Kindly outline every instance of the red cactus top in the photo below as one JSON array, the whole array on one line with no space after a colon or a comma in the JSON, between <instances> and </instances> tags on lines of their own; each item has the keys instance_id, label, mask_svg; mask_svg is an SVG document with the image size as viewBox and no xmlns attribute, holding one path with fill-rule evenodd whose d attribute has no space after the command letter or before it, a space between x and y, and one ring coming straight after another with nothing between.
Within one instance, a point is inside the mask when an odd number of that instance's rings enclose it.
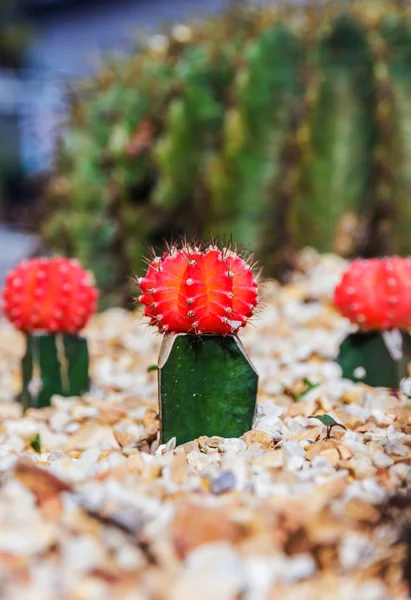
<instances>
[{"instance_id":1,"label":"red cactus top","mask_svg":"<svg viewBox=\"0 0 411 600\"><path fill-rule=\"evenodd\" d=\"M150 324L157 327L161 333L172 333L213 334L224 335L237 332L240 327L244 326L256 307L258 299L258 287L250 264L233 250L219 248L213 245L205 249L192 247L173 247L161 257L155 257L149 265L146 277L138 279L142 294L139 299L145 307L144 314L150 318Z\"/></svg>"},{"instance_id":2,"label":"red cactus top","mask_svg":"<svg viewBox=\"0 0 411 600\"><path fill-rule=\"evenodd\" d=\"M76 333L84 327L95 309L98 293L93 284L93 278L91 274L83 269L78 261L64 258L37 258L21 262L14 270L7 275L5 287L3 291L3 306L5 314L17 328L28 333L38 331L69 333Z\"/></svg>"},{"instance_id":3,"label":"red cactus top","mask_svg":"<svg viewBox=\"0 0 411 600\"><path fill-rule=\"evenodd\" d=\"M364 260L360 259L354 260L345 272L334 293L334 303L341 313L355 323L363 330L399 329L406 330L411 328L411 259L396 257Z\"/></svg>"}]
</instances>

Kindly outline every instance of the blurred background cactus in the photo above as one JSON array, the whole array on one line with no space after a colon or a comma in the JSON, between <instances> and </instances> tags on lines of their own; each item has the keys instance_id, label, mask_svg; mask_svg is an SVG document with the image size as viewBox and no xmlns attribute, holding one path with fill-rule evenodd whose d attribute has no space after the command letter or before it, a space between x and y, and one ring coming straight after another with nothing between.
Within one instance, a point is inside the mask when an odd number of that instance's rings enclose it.
<instances>
[{"instance_id":1,"label":"blurred background cactus","mask_svg":"<svg viewBox=\"0 0 411 600\"><path fill-rule=\"evenodd\" d=\"M296 250L309 244L321 251L336 251L346 256L411 253L411 199L411 9L406 1L308 2L302 5L271 4L261 9L237 6L218 19L174 27L143 42L132 56L107 60L93 80L81 83L73 96L70 120L60 146L55 175L48 189L44 237L56 251L78 258L95 273L107 303L128 301L127 275L141 270L141 257L146 251L144 245L162 245L162 240L178 236L231 234L236 241L256 249L257 258L266 266L265 274L284 278L295 265Z\"/></svg>"}]
</instances>

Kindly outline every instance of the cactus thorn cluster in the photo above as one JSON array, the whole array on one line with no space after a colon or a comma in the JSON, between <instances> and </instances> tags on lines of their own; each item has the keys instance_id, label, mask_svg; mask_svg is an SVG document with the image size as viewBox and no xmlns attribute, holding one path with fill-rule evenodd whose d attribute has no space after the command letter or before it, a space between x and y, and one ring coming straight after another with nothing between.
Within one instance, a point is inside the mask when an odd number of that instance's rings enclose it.
<instances>
[{"instance_id":1,"label":"cactus thorn cluster","mask_svg":"<svg viewBox=\"0 0 411 600\"><path fill-rule=\"evenodd\" d=\"M216 245L201 246L182 244L170 247L161 257L154 257L149 264L146 275L138 280L142 294L138 299L145 307L144 313L150 320L150 324L157 327L161 333L190 333L195 335L210 334L225 335L236 332L245 325L253 313L258 301L258 288L250 261L244 258L233 248L220 248Z\"/></svg>"},{"instance_id":2,"label":"cactus thorn cluster","mask_svg":"<svg viewBox=\"0 0 411 600\"><path fill-rule=\"evenodd\" d=\"M48 332L69 333L76 333L84 327L95 309L98 293L93 284L93 277L89 272L84 270L78 261L64 258L37 258L21 262L17 267L6 276L6 283L3 293L3 308L5 314L15 327L27 333L44 331Z\"/></svg>"},{"instance_id":3,"label":"cactus thorn cluster","mask_svg":"<svg viewBox=\"0 0 411 600\"><path fill-rule=\"evenodd\" d=\"M390 257L381 259L358 259L353 261L345 272L334 293L334 303L344 317L348 318L362 330L385 330L394 329L407 330L411 328L411 258Z\"/></svg>"}]
</instances>

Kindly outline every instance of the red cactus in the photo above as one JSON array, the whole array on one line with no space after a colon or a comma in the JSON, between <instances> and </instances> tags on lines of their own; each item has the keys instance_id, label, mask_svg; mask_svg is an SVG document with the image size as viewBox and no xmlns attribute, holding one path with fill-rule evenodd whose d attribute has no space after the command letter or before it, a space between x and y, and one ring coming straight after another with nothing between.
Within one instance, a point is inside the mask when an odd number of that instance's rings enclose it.
<instances>
[{"instance_id":1,"label":"red cactus","mask_svg":"<svg viewBox=\"0 0 411 600\"><path fill-rule=\"evenodd\" d=\"M69 333L75 333L83 328L94 311L98 294L94 287L91 274L84 270L77 261L63 258L37 258L27 261L23 261L11 272L6 276L6 285L3 292L3 306L5 314L17 328L28 333L38 331Z\"/></svg>"},{"instance_id":2,"label":"red cactus","mask_svg":"<svg viewBox=\"0 0 411 600\"><path fill-rule=\"evenodd\" d=\"M187 246L173 247L160 258L153 259L144 278L138 279L142 294L139 299L145 307L144 314L150 318L150 324L158 327L161 332L226 335L235 332L246 323L248 318L252 315L258 299L258 288L250 265L232 249L222 249L212 245L205 249Z\"/></svg>"},{"instance_id":3,"label":"red cactus","mask_svg":"<svg viewBox=\"0 0 411 600\"><path fill-rule=\"evenodd\" d=\"M344 274L334 293L334 303L341 313L355 323L363 330L398 329L406 330L411 328L411 259L396 257L391 258L363 260L359 259L353 261Z\"/></svg>"}]
</instances>

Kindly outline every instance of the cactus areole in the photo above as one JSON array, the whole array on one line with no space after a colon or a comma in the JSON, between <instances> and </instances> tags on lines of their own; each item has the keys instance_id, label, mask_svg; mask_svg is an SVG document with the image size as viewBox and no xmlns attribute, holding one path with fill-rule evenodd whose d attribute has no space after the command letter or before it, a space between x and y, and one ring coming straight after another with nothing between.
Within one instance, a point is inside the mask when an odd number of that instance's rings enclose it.
<instances>
[{"instance_id":1,"label":"cactus areole","mask_svg":"<svg viewBox=\"0 0 411 600\"><path fill-rule=\"evenodd\" d=\"M95 309L98 295L93 283L93 276L81 267L77 260L58 258L38 258L21 262L6 278L6 283L3 293L3 308L5 314L15 327L25 333L27 342L26 353L22 362L23 390L20 397L25 408L49 406L52 395L57 394L65 396L79 395L88 389L88 353L86 340L77 334L84 327Z\"/></svg>"},{"instance_id":2,"label":"cactus areole","mask_svg":"<svg viewBox=\"0 0 411 600\"><path fill-rule=\"evenodd\" d=\"M251 427L255 407L258 377L236 334L253 314L258 302L258 286L250 263L233 248L220 248L213 244L209 246L180 245L172 247L160 257L154 257L150 263L145 277L138 279L142 294L139 299L144 306L144 313L151 324L164 334L159 363L159 398L162 442L166 442L174 436L179 444L204 435L239 436Z\"/></svg>"},{"instance_id":3,"label":"cactus areole","mask_svg":"<svg viewBox=\"0 0 411 600\"><path fill-rule=\"evenodd\" d=\"M408 332L411 327L411 258L390 257L381 259L358 259L353 261L343 275L334 292L334 303L342 315L351 320L357 327L357 331L348 336L341 345L338 359L343 371L344 377L379 387L398 388L401 378L409 376L408 365L411 359L411 338Z\"/></svg>"}]
</instances>

